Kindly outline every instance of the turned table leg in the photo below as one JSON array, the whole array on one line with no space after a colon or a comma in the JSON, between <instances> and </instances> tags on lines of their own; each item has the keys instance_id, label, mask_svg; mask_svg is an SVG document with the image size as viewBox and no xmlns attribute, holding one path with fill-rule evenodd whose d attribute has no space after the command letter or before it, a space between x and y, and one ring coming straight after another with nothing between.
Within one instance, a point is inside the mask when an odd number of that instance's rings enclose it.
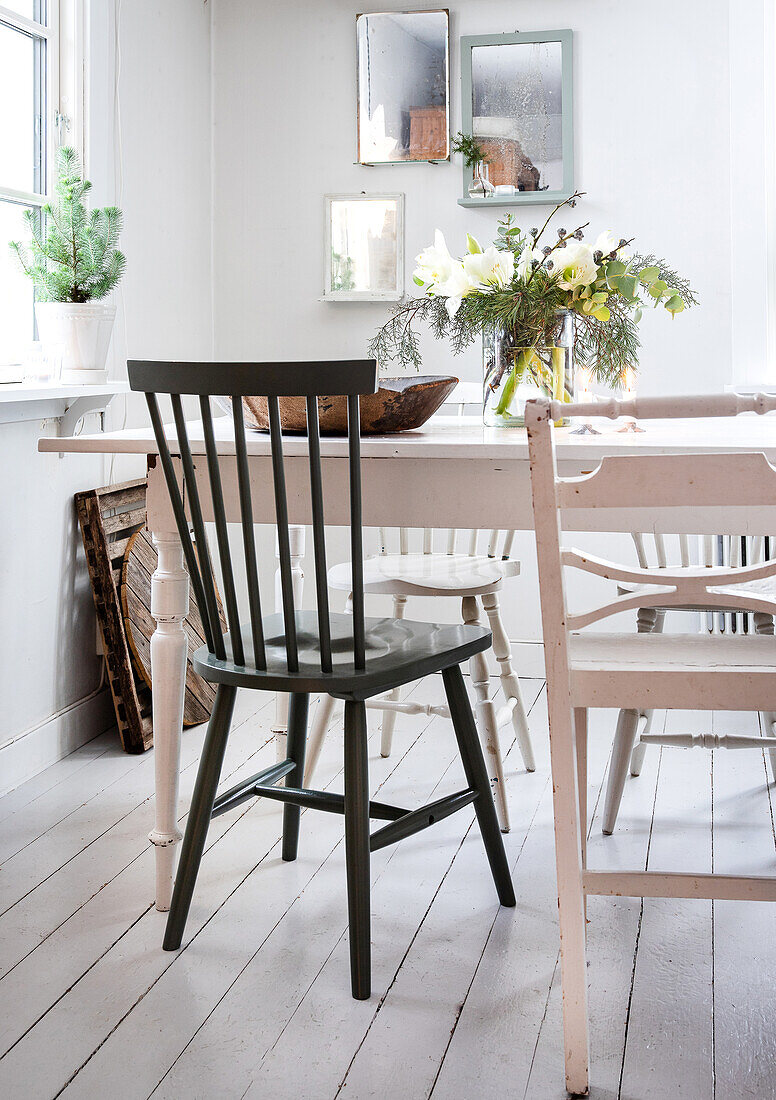
<instances>
[{"instance_id":1,"label":"turned table leg","mask_svg":"<svg viewBox=\"0 0 776 1100\"><path fill-rule=\"evenodd\" d=\"M155 848L156 868L155 908L164 912L170 908L177 846L182 837L178 825L179 764L186 675L187 641L183 625L189 609L189 579L184 567L182 547L177 533L154 533L153 540L158 552L158 564L151 581L151 613L157 625L151 640L152 693L155 767L155 825L148 837Z\"/></svg>"}]
</instances>

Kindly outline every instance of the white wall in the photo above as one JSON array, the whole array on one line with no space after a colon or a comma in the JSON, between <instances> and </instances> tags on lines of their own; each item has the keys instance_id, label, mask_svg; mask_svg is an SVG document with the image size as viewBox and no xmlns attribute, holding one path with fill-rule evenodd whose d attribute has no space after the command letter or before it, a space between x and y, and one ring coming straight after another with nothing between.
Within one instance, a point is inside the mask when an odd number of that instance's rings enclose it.
<instances>
[{"instance_id":1,"label":"white wall","mask_svg":"<svg viewBox=\"0 0 776 1100\"><path fill-rule=\"evenodd\" d=\"M248 0L214 0L214 237L216 346L219 356L249 355L273 357L358 355L387 314L385 305L321 303L323 193L341 191L405 191L408 260L442 228L453 251L462 249L467 229L484 241L495 233L497 214L460 208L461 173L459 157L450 165L357 166L355 161L355 4L340 0L279 5ZM606 227L636 239L636 246L662 253L695 281L703 306L673 322L664 314L645 317L642 392L718 389L730 379L730 139L727 0L656 0L646 4L615 0L480 0L456 5L452 11L452 127L460 128L460 34L569 27L574 29L576 181L588 195L574 213L595 232ZM454 360L444 345L428 343L423 365L430 370L479 378L479 348ZM541 213L513 207L524 226L535 224ZM407 7L403 0L392 0L384 9Z\"/></svg>"},{"instance_id":2,"label":"white wall","mask_svg":"<svg viewBox=\"0 0 776 1100\"><path fill-rule=\"evenodd\" d=\"M411 291L412 259L440 227L452 251L462 251L467 230L485 242L495 234L498 214L460 208L461 165L355 166L355 4L340 0L279 5L245 0L215 0L213 35L214 322L217 357L288 358L358 356L388 313L382 304L318 302L322 287L323 193L402 190L406 195L407 288ZM573 214L564 212L560 225L590 221L589 235L606 228L636 240L634 247L661 254L694 281L702 306L672 321L663 311L645 316L640 392L717 391L731 380L731 214L730 97L728 73L728 0L656 0L647 4L617 0L471 0L451 10L451 104L453 133L460 128L460 35L571 27L574 31L576 184L587 193ZM511 638L535 643L540 631L532 534L517 539L524 574L504 598ZM424 341L424 370L480 379L480 348L454 359L444 344ZM512 207L522 226L536 225L549 211ZM440 616L440 609L417 601L416 614ZM348 556L344 540L332 541L335 561ZM391 0L382 10L406 8L404 0ZM271 554L269 536L261 544Z\"/></svg>"},{"instance_id":3,"label":"white wall","mask_svg":"<svg viewBox=\"0 0 776 1100\"><path fill-rule=\"evenodd\" d=\"M212 338L210 239L210 8L200 0L135 0L121 4L119 100L121 128L116 127L114 3L95 0L91 3L88 166L96 204L119 203L125 210L126 228L121 242L128 259L127 274L117 298L119 308L112 352L112 377L125 377L126 355L156 357L209 354ZM31 422L0 427L0 462L5 470L4 521L0 526L0 588L4 628L0 633L0 790L8 789L114 723L112 705L107 690L90 699L100 682L92 600L73 503L74 492L107 483L110 463L97 456L38 455L37 437L57 434L57 422ZM137 462L115 465L113 481L145 471ZM119 426L124 418L124 400L119 398L109 412L109 423ZM145 414L137 405L129 410L129 423Z\"/></svg>"}]
</instances>

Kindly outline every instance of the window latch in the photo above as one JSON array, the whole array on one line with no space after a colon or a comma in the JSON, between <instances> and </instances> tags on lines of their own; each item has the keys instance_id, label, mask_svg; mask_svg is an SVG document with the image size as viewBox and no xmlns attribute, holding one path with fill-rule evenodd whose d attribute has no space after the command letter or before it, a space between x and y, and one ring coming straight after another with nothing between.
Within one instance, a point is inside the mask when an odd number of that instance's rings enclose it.
<instances>
[{"instance_id":1,"label":"window latch","mask_svg":"<svg viewBox=\"0 0 776 1100\"><path fill-rule=\"evenodd\" d=\"M70 117L57 111L54 116L54 124L56 131L58 144L62 144L66 133L71 129L71 121Z\"/></svg>"}]
</instances>

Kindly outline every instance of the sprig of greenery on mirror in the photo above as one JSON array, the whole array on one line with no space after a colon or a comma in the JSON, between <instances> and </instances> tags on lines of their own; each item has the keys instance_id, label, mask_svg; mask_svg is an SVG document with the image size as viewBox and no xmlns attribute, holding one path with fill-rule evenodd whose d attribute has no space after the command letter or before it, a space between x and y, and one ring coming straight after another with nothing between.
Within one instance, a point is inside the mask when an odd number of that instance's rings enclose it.
<instances>
[{"instance_id":1,"label":"sprig of greenery on mirror","mask_svg":"<svg viewBox=\"0 0 776 1100\"><path fill-rule=\"evenodd\" d=\"M627 252L631 242L604 230L592 246L584 242L584 224L571 231L558 227L553 244L543 243L551 219L564 207L574 207L583 194L578 192L554 208L542 227L524 232L509 214L499 224L496 242L484 250L472 236L467 236L467 253L460 261L452 257L439 230L434 244L419 254L413 280L425 292L423 297L404 299L369 344L369 352L382 366L392 361L419 368L422 362L416 324L426 323L435 337L448 340L454 353L459 353L493 325L509 333L514 347L537 348L551 346L558 326L558 310L572 310L575 315L574 361L590 370L598 380L616 385L628 368L636 368L640 344L638 325L646 305L661 306L673 316L698 302L689 282L656 256Z\"/></svg>"},{"instance_id":2,"label":"sprig of greenery on mirror","mask_svg":"<svg viewBox=\"0 0 776 1100\"><path fill-rule=\"evenodd\" d=\"M125 268L125 256L116 248L122 226L122 213L118 208L110 207L88 211L83 201L91 189L91 183L83 178L79 159L74 149L64 146L56 151L57 177L54 202L42 204L42 225L38 213L26 209L24 216L30 236L29 251L19 242L10 242L10 248L16 255L24 273L33 281L38 301L82 303L103 298L119 283Z\"/></svg>"},{"instance_id":3,"label":"sprig of greenery on mirror","mask_svg":"<svg viewBox=\"0 0 776 1100\"><path fill-rule=\"evenodd\" d=\"M466 166L472 169L477 163L482 162L486 159L485 152L474 137L459 131L452 140L451 147L453 153L459 153L463 155Z\"/></svg>"}]
</instances>

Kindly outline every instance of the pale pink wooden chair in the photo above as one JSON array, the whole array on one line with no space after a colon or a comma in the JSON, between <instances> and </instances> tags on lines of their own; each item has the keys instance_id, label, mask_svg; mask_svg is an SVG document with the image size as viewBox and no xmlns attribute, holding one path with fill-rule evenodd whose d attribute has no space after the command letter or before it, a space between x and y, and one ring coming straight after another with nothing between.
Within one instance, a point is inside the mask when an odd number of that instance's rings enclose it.
<instances>
[{"instance_id":1,"label":"pale pink wooden chair","mask_svg":"<svg viewBox=\"0 0 776 1100\"><path fill-rule=\"evenodd\" d=\"M647 749L650 744L686 748L761 749L764 743L757 732L758 720L762 733L769 737L768 750L773 775L776 780L776 739L774 733L776 714L767 712L752 716L752 733L721 735L652 732L653 709L622 709L618 715L602 815L602 832L607 836L614 832L628 772L635 778L640 775ZM756 564L775 557L776 540L762 536L720 535L676 535L672 537L653 532L632 534L639 566L643 569L666 569L669 564L687 568L691 565L708 568L719 566L739 567L745 564ZM700 631L712 634L752 633L770 635L774 634L774 619L772 615L731 610L705 611L701 608L690 607L677 610L701 614ZM637 629L639 633L662 633L666 614L666 608L643 607L637 612ZM766 579L749 583L747 590L776 591L773 579ZM638 592L638 585L621 583L618 587L620 594Z\"/></svg>"},{"instance_id":2,"label":"pale pink wooden chair","mask_svg":"<svg viewBox=\"0 0 776 1100\"><path fill-rule=\"evenodd\" d=\"M752 634L677 635L624 632L609 634L584 629L625 609L697 607L774 615L776 597L740 586L776 576L776 560L743 567L698 567L651 569L623 567L562 546L562 531L630 532L634 530L708 534L761 535L776 523L776 470L761 453L671 454L629 454L606 457L592 474L570 478L558 477L552 421L563 416L631 416L641 420L735 415L747 411L763 413L776 409L776 397L727 395L651 398L568 406L546 401L529 402L526 411L546 664L559 909L567 1090L574 1095L587 1095L589 1083L585 895L609 895L776 901L776 878L640 870L608 871L589 869L586 861L587 708L776 711L776 639ZM565 572L568 567L637 588L577 614L566 605Z\"/></svg>"}]
</instances>

